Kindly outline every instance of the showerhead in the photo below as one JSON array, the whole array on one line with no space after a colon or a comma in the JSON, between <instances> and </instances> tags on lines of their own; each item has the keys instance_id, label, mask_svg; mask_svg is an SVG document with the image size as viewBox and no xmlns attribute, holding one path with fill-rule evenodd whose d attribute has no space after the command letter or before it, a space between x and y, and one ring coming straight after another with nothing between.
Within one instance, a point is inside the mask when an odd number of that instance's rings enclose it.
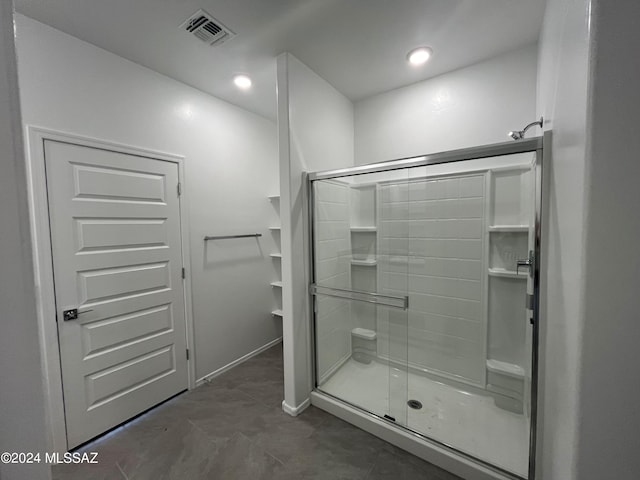
<instances>
[{"instance_id":1,"label":"showerhead","mask_svg":"<svg viewBox=\"0 0 640 480\"><path fill-rule=\"evenodd\" d=\"M524 136L524 131L511 131L507 134L514 140L521 140Z\"/></svg>"},{"instance_id":2,"label":"showerhead","mask_svg":"<svg viewBox=\"0 0 640 480\"><path fill-rule=\"evenodd\" d=\"M509 131L508 136L514 140L522 140L525 136L526 133L528 129L536 125L537 125L542 128L543 124L543 117L541 117L539 121L533 122L527 125L523 130L519 131Z\"/></svg>"}]
</instances>

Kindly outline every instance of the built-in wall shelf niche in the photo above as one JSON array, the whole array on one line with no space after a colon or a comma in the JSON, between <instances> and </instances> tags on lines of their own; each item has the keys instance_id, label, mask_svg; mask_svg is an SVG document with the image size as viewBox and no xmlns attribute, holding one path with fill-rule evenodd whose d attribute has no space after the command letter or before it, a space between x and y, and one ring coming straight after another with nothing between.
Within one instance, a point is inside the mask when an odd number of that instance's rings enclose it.
<instances>
[{"instance_id":1,"label":"built-in wall shelf niche","mask_svg":"<svg viewBox=\"0 0 640 480\"><path fill-rule=\"evenodd\" d=\"M376 222L376 184L366 184L360 185L356 184L352 184L350 190L351 194L350 203L350 223L352 231L369 232L372 226L375 230Z\"/></svg>"},{"instance_id":2,"label":"built-in wall shelf niche","mask_svg":"<svg viewBox=\"0 0 640 480\"><path fill-rule=\"evenodd\" d=\"M349 215L351 238L351 250L353 257L352 265L363 266L374 266L378 263L375 262L377 246L377 206L376 204L377 188L376 184L350 184L350 211Z\"/></svg>"},{"instance_id":3,"label":"built-in wall shelf niche","mask_svg":"<svg viewBox=\"0 0 640 480\"><path fill-rule=\"evenodd\" d=\"M530 221L530 217L532 196L532 189L531 174L530 170L516 169L496 172L491 172L490 193L490 199L491 205L489 219L489 224L495 227L520 227L528 225Z\"/></svg>"},{"instance_id":4,"label":"built-in wall shelf niche","mask_svg":"<svg viewBox=\"0 0 640 480\"><path fill-rule=\"evenodd\" d=\"M493 225L489 227L489 232L503 232L510 233L529 232L529 225Z\"/></svg>"},{"instance_id":5,"label":"built-in wall shelf niche","mask_svg":"<svg viewBox=\"0 0 640 480\"><path fill-rule=\"evenodd\" d=\"M499 271L515 272L517 269L517 260L528 259L529 245L529 237L528 230L523 230L519 231L496 231L491 234L489 240L489 266L490 270Z\"/></svg>"},{"instance_id":6,"label":"built-in wall shelf niche","mask_svg":"<svg viewBox=\"0 0 640 480\"><path fill-rule=\"evenodd\" d=\"M375 259L352 259L351 261L351 265L354 266L373 267L377 265L377 260Z\"/></svg>"},{"instance_id":7,"label":"built-in wall shelf niche","mask_svg":"<svg viewBox=\"0 0 640 480\"><path fill-rule=\"evenodd\" d=\"M270 254L272 261L275 279L270 283L273 293L273 298L274 310L270 313L274 317L283 317L282 304L282 291L283 287L281 265L282 254L280 250L281 246L280 207L280 195L270 195L268 198L273 208L272 210L271 219L272 226L269 226L275 246L278 251Z\"/></svg>"},{"instance_id":8,"label":"built-in wall shelf niche","mask_svg":"<svg viewBox=\"0 0 640 480\"><path fill-rule=\"evenodd\" d=\"M525 165L489 172L487 186L488 207L487 214L488 264L486 269L488 301L487 310L488 329L486 367L486 389L500 395L494 398L499 406L521 412L523 408L527 359L527 339L529 324L525 303L529 273L526 268L517 271L517 261L528 259L530 248L530 230L533 219L532 205L533 197L531 169Z\"/></svg>"},{"instance_id":9,"label":"built-in wall shelf niche","mask_svg":"<svg viewBox=\"0 0 640 480\"><path fill-rule=\"evenodd\" d=\"M351 228L351 232L354 233L376 233L377 231L377 227L375 226L352 226Z\"/></svg>"},{"instance_id":10,"label":"built-in wall shelf niche","mask_svg":"<svg viewBox=\"0 0 640 480\"><path fill-rule=\"evenodd\" d=\"M527 356L525 343L526 333L529 323L527 313L524 307L527 283L518 278L501 276L489 276L489 303L488 307L489 333L487 355L487 380L489 389L495 391L495 387L508 388L498 392L514 399L522 399L524 385L521 380L524 374L518 378L514 373L518 370L514 367L526 365Z\"/></svg>"},{"instance_id":11,"label":"built-in wall shelf niche","mask_svg":"<svg viewBox=\"0 0 640 480\"><path fill-rule=\"evenodd\" d=\"M351 234L351 251L353 260L360 261L368 261L371 259L375 259L377 255L376 248L377 240L376 235L358 233L358 234Z\"/></svg>"},{"instance_id":12,"label":"built-in wall shelf niche","mask_svg":"<svg viewBox=\"0 0 640 480\"><path fill-rule=\"evenodd\" d=\"M369 292L376 292L378 284L378 263L377 259L379 235L378 201L379 185L375 183L350 183L350 210L349 214L350 230L349 240L351 253L350 266L350 285L353 290ZM370 305L359 302L353 302L352 311L354 326L376 330L376 309Z\"/></svg>"}]
</instances>

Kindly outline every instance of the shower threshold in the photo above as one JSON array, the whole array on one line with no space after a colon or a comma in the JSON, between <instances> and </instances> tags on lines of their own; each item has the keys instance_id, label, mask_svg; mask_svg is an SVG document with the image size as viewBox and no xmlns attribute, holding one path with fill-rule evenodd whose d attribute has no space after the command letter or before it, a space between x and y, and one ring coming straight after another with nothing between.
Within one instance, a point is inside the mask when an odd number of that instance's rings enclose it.
<instances>
[{"instance_id":1,"label":"shower threshold","mask_svg":"<svg viewBox=\"0 0 640 480\"><path fill-rule=\"evenodd\" d=\"M529 436L528 419L523 415L504 410L496 406L491 396L466 391L412 372L408 373L406 384L393 378L387 365L376 361L366 365L350 359L320 387L321 391L381 417L391 412L398 424L427 437L520 477L526 477L528 466ZM407 399L416 400L423 404L421 409L407 408ZM390 375L393 388L389 388ZM389 397L390 390L396 393ZM510 478L500 476L491 478Z\"/></svg>"}]
</instances>

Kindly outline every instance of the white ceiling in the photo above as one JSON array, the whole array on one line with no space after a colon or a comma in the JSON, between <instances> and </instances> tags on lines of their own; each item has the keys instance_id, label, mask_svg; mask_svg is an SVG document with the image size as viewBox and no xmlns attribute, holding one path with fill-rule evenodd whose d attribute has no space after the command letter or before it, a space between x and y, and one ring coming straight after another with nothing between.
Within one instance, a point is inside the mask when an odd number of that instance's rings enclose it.
<instances>
[{"instance_id":1,"label":"white ceiling","mask_svg":"<svg viewBox=\"0 0 640 480\"><path fill-rule=\"evenodd\" d=\"M429 78L536 42L541 26L546 0L15 0L19 12L107 50L225 100L270 118L275 118L275 55L288 50L353 101ZM210 47L178 27L200 7L236 33L236 37L219 46ZM418 69L409 67L405 59L406 54L412 47L426 45L433 47L434 56L426 66ZM232 84L233 74L246 72L255 83L250 92L239 92Z\"/></svg>"}]
</instances>

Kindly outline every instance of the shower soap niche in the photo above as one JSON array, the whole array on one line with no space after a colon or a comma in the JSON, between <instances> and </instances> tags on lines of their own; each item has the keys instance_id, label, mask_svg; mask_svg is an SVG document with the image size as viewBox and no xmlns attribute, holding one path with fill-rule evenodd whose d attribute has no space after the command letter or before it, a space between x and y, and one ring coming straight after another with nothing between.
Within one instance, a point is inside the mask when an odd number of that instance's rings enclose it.
<instances>
[{"instance_id":1,"label":"shower soap niche","mask_svg":"<svg viewBox=\"0 0 640 480\"><path fill-rule=\"evenodd\" d=\"M375 358L377 350L376 340L377 336L375 331L363 328L354 328L351 333L351 340L352 358L359 363L368 364Z\"/></svg>"},{"instance_id":2,"label":"shower soap niche","mask_svg":"<svg viewBox=\"0 0 640 480\"><path fill-rule=\"evenodd\" d=\"M495 404L500 408L520 414L523 412L524 383L525 371L521 366L489 358L486 362L487 372L487 390L493 394Z\"/></svg>"}]
</instances>

